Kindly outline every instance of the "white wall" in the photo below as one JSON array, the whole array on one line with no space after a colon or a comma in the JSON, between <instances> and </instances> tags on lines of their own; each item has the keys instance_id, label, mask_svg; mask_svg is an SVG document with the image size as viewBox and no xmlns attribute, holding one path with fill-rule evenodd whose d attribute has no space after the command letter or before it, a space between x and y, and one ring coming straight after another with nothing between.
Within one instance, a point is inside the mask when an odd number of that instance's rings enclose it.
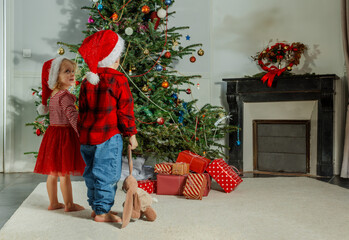
<instances>
[{"instance_id":1,"label":"white wall","mask_svg":"<svg viewBox=\"0 0 349 240\"><path fill-rule=\"evenodd\" d=\"M5 66L5 43L4 39L5 31L4 32L5 26L4 19L5 15L4 6L4 0L0 0L0 17L1 21L0 32L0 93L1 91L0 103L1 109L4 109L4 93L4 88L5 70L4 72ZM4 121L3 117L4 111L0 111L0 172L3 172L4 149L3 145L4 141Z\"/></svg>"},{"instance_id":2,"label":"white wall","mask_svg":"<svg viewBox=\"0 0 349 240\"><path fill-rule=\"evenodd\" d=\"M314 72L318 74L333 73L343 78L344 57L341 40L340 1L312 0L293 0L291 5L287 0L200 0L188 0L186 1L176 1L174 6L170 10L176 11L175 17L170 19L169 26L189 26L190 30L184 30L183 35L191 35L190 42L183 38L179 41L184 45L194 43L203 43L204 56L195 55L197 59L196 63L190 63L189 56L176 64L176 69L183 74L201 74L204 78L192 82L200 84L200 88L192 87L193 97L199 99L198 107L208 102L214 105L227 106L225 97L226 85L222 82L222 78L231 78L254 74L260 72L256 64L250 57L265 47L270 39L291 42L299 41L308 45L309 51L302 59L301 64L292 71L296 73ZM36 115L30 88L40 85L40 74L43 61L56 56L57 47L56 42L61 41L72 43L80 43L83 37L81 32L89 16L80 9L80 6L91 4L90 0L71 1L67 0L6 0L13 5L9 17L14 27L7 27L12 34L10 47L11 52L9 69L11 73L7 79L8 125L7 135L9 143L7 147L6 171L32 171L35 161L22 153L38 148L41 138L33 136L31 128L23 125L31 121ZM342 145L343 104L341 79L338 83L336 98L335 157L337 163L336 172L338 173ZM22 58L22 49L32 49L32 58ZM184 98L192 98L187 94Z\"/></svg>"}]
</instances>

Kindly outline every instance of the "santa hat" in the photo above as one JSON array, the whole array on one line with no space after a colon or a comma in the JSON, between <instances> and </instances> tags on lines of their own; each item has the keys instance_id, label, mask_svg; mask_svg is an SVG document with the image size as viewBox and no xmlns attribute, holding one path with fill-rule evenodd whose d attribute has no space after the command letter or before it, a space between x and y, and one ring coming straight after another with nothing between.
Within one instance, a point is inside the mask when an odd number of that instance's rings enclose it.
<instances>
[{"instance_id":1,"label":"santa hat","mask_svg":"<svg viewBox=\"0 0 349 240\"><path fill-rule=\"evenodd\" d=\"M63 57L57 57L57 58L46 61L43 66L42 71L42 103L38 106L37 110L41 116L48 113L48 110L47 101L51 94L53 89L55 86L57 82L60 66L62 62L65 58Z\"/></svg>"},{"instance_id":2,"label":"santa hat","mask_svg":"<svg viewBox=\"0 0 349 240\"><path fill-rule=\"evenodd\" d=\"M85 39L82 44L78 50L84 60L88 66L90 70L86 75L87 80L92 84L95 85L100 81L99 77L97 74L97 67L106 67L111 65L117 61L120 57L124 49L124 40L117 34L111 30L103 30L93 34Z\"/></svg>"}]
</instances>

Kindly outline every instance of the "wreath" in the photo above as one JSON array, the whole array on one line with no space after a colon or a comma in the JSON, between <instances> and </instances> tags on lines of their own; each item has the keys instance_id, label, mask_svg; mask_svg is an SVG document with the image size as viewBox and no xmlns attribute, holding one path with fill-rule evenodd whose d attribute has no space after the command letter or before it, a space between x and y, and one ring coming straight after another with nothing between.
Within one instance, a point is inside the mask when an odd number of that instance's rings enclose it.
<instances>
[{"instance_id":1,"label":"wreath","mask_svg":"<svg viewBox=\"0 0 349 240\"><path fill-rule=\"evenodd\" d=\"M268 47L264 50L256 55L254 59L263 70L268 72L262 78L263 83L267 82L267 86L271 88L275 76L279 76L285 71L291 71L293 66L298 65L300 61L301 56L307 48L304 44L297 42L290 45L283 43L277 43L270 47Z\"/></svg>"}]
</instances>

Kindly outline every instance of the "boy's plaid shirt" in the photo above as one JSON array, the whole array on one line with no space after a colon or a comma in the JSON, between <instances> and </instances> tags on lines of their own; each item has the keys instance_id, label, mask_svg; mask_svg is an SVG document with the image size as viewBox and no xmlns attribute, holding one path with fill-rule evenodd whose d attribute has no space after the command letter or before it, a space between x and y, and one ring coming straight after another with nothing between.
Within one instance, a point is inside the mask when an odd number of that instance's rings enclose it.
<instances>
[{"instance_id":1,"label":"boy's plaid shirt","mask_svg":"<svg viewBox=\"0 0 349 240\"><path fill-rule=\"evenodd\" d=\"M79 100L79 106L78 127L80 135L80 143L86 145L97 145L104 142L116 134L121 133L125 136L130 136L137 133L133 107L133 100L128 83L127 78L120 72L110 68L98 68L97 72L99 76L100 80L97 85L93 85L84 79L81 85Z\"/></svg>"}]
</instances>

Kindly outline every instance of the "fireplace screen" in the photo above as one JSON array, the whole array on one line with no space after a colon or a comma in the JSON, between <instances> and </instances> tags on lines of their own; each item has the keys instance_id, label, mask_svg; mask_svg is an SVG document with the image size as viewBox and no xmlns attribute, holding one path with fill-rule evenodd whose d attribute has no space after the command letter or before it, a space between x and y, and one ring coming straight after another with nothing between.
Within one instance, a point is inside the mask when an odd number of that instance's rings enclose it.
<instances>
[{"instance_id":1,"label":"fireplace screen","mask_svg":"<svg viewBox=\"0 0 349 240\"><path fill-rule=\"evenodd\" d=\"M291 173L309 173L310 145L310 121L306 120L253 120L253 128L254 170L268 172Z\"/></svg>"}]
</instances>

